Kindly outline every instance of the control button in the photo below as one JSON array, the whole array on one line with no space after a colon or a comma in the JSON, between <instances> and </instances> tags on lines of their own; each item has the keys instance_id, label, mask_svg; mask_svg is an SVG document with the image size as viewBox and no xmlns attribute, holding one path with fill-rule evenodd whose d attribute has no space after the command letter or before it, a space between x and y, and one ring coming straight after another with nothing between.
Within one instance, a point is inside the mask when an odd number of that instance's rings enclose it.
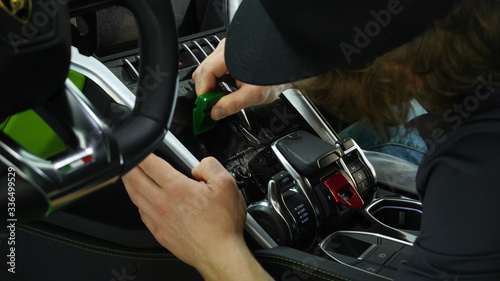
<instances>
[{"instance_id":1,"label":"control button","mask_svg":"<svg viewBox=\"0 0 500 281\"><path fill-rule=\"evenodd\" d=\"M368 261L370 261L381 265L385 263L396 253L396 249L385 246L377 246L374 251L365 258Z\"/></svg>"},{"instance_id":2,"label":"control button","mask_svg":"<svg viewBox=\"0 0 500 281\"><path fill-rule=\"evenodd\" d=\"M354 173L363 167L361 165L359 162L355 161L356 162L352 162L348 164L347 163L348 170L349 168L350 173Z\"/></svg>"},{"instance_id":3,"label":"control button","mask_svg":"<svg viewBox=\"0 0 500 281\"><path fill-rule=\"evenodd\" d=\"M358 187L358 192L361 194L359 195L364 195L368 192L369 188L369 184L367 180L366 180L362 182L357 185Z\"/></svg>"},{"instance_id":4,"label":"control button","mask_svg":"<svg viewBox=\"0 0 500 281\"><path fill-rule=\"evenodd\" d=\"M382 268L380 267L382 266L367 262L362 262L360 263L352 265L355 267L369 272L376 273Z\"/></svg>"},{"instance_id":5,"label":"control button","mask_svg":"<svg viewBox=\"0 0 500 281\"><path fill-rule=\"evenodd\" d=\"M411 256L411 252L407 251L402 251L398 253L387 265L393 268L395 268L397 269L400 265L405 264L408 262Z\"/></svg>"},{"instance_id":6,"label":"control button","mask_svg":"<svg viewBox=\"0 0 500 281\"><path fill-rule=\"evenodd\" d=\"M385 267L381 267L383 268L378 272L378 275L383 275L381 276L387 277L393 280L396 275L397 271L390 268Z\"/></svg>"},{"instance_id":7,"label":"control button","mask_svg":"<svg viewBox=\"0 0 500 281\"><path fill-rule=\"evenodd\" d=\"M354 147L355 143L352 139L352 138L347 137L339 140L339 144L340 144L343 150L347 150L353 147Z\"/></svg>"},{"instance_id":8,"label":"control button","mask_svg":"<svg viewBox=\"0 0 500 281\"><path fill-rule=\"evenodd\" d=\"M358 192L345 177L341 172L339 172L334 174L323 180L323 184L329 189L335 200L337 202L353 210L361 208L365 204Z\"/></svg>"},{"instance_id":9,"label":"control button","mask_svg":"<svg viewBox=\"0 0 500 281\"><path fill-rule=\"evenodd\" d=\"M251 179L247 168L243 166L239 165L239 166L234 167L232 171L236 180L239 181L243 181Z\"/></svg>"},{"instance_id":10,"label":"control button","mask_svg":"<svg viewBox=\"0 0 500 281\"><path fill-rule=\"evenodd\" d=\"M290 186L295 184L295 182L292 177L288 172L284 171L281 172L273 176L271 179L275 181L282 191L283 190L290 187Z\"/></svg>"},{"instance_id":11,"label":"control button","mask_svg":"<svg viewBox=\"0 0 500 281\"><path fill-rule=\"evenodd\" d=\"M355 178L356 183L358 183L358 184L364 181L365 179L366 181L366 175L363 169L362 169L358 171L353 174L354 180Z\"/></svg>"}]
</instances>

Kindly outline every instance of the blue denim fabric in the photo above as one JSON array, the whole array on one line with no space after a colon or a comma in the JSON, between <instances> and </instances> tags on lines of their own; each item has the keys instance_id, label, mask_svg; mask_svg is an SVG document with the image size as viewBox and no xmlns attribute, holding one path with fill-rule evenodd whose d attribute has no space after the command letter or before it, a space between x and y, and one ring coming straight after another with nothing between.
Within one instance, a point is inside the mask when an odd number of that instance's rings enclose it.
<instances>
[{"instance_id":1,"label":"blue denim fabric","mask_svg":"<svg viewBox=\"0 0 500 281\"><path fill-rule=\"evenodd\" d=\"M400 158L384 153L369 151L364 151L365 155L374 168L377 176L377 182L389 187L393 191L398 190L416 194L416 181L415 181L418 165L409 162Z\"/></svg>"},{"instance_id":2,"label":"blue denim fabric","mask_svg":"<svg viewBox=\"0 0 500 281\"><path fill-rule=\"evenodd\" d=\"M339 133L340 137L352 137L362 149L372 151L388 154L407 161L418 166L427 148L417 129L406 130L403 126L389 128L390 139L385 141L383 139L378 133L375 128L365 124L368 122L358 121ZM427 112L416 101L412 101L413 110L408 119L410 120Z\"/></svg>"}]
</instances>

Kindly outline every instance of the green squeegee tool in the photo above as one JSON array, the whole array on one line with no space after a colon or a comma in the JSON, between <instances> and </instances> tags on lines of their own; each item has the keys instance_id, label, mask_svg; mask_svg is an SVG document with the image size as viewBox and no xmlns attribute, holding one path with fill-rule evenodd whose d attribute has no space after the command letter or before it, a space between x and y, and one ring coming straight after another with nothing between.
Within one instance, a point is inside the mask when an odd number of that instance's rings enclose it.
<instances>
[{"instance_id":1,"label":"green squeegee tool","mask_svg":"<svg viewBox=\"0 0 500 281\"><path fill-rule=\"evenodd\" d=\"M212 91L199 96L195 101L196 107L193 111L193 127L194 135L197 135L207 131L215 127L216 123L210 116L212 107L218 102L218 100L224 96L222 92Z\"/></svg>"}]
</instances>

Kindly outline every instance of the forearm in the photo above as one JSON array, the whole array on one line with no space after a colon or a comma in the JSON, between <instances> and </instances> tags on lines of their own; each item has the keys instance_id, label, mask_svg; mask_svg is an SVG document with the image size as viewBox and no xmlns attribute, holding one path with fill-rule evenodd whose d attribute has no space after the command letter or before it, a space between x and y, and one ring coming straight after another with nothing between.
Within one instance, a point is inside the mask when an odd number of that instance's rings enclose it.
<instances>
[{"instance_id":1,"label":"forearm","mask_svg":"<svg viewBox=\"0 0 500 281\"><path fill-rule=\"evenodd\" d=\"M254 257L244 243L237 242L235 243L228 243L226 250L225 247L220 248L220 252L212 259L199 268L198 269L206 281L216 281L234 280L236 279L240 281L263 281L274 280L261 266Z\"/></svg>"}]
</instances>

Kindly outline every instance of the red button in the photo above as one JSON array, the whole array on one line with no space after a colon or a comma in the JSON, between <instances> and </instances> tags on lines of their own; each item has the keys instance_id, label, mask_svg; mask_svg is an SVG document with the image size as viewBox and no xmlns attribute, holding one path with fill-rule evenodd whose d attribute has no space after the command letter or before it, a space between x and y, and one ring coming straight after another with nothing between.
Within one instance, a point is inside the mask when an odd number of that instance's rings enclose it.
<instances>
[{"instance_id":1,"label":"red button","mask_svg":"<svg viewBox=\"0 0 500 281\"><path fill-rule=\"evenodd\" d=\"M342 173L338 172L330 176L323 181L324 185L329 189L337 203L344 205L353 210L361 208L364 204L363 200L357 191L345 177Z\"/></svg>"}]
</instances>

